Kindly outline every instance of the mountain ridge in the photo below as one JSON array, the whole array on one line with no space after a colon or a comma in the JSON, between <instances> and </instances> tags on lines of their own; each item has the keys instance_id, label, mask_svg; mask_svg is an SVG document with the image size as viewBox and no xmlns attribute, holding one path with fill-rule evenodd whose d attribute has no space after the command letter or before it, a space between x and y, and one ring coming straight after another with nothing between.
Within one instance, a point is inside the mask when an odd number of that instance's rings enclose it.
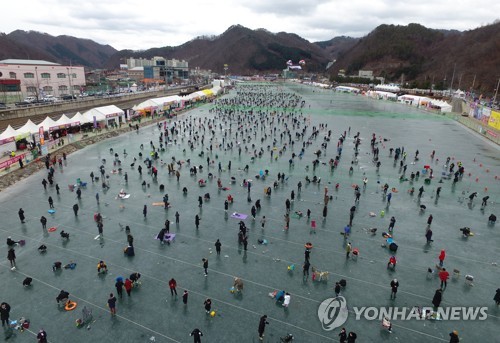
<instances>
[{"instance_id":1,"label":"mountain ridge","mask_svg":"<svg viewBox=\"0 0 500 343\"><path fill-rule=\"evenodd\" d=\"M373 70L375 76L383 76L388 81L402 81L416 87L430 88L433 83L436 87L449 88L455 70L454 88L471 88L473 81L475 89L490 92L495 89L500 71L500 21L467 31L431 29L418 24L398 25L382 24L363 37L359 38L340 36L325 41L311 42L294 33L280 32L273 33L264 28L253 30L238 24L232 25L219 35L204 35L196 37L178 46L157 47L139 51L127 50L117 50L110 46L97 43L91 40L64 35L54 36L42 32L17 30L7 34L0 33L0 58L44 59L64 64L82 65L87 67L115 69L129 57L144 58L160 56L188 61L191 68L198 67L222 74L226 63L229 67L228 73L248 75L268 73L279 73L286 68L286 61L291 60L295 63L305 59L304 73L325 74L334 79L341 69L350 74L357 74L358 70Z\"/></svg>"},{"instance_id":2,"label":"mountain ridge","mask_svg":"<svg viewBox=\"0 0 500 343\"><path fill-rule=\"evenodd\" d=\"M46 33L35 31L31 31L15 30L8 34L2 34L0 44L10 46L12 50L0 48L0 59L14 58L21 59L43 59L67 65L80 65L90 67L98 67L104 65L107 61L117 50L110 46L97 43L89 39L75 37L67 35L52 36Z\"/></svg>"}]
</instances>

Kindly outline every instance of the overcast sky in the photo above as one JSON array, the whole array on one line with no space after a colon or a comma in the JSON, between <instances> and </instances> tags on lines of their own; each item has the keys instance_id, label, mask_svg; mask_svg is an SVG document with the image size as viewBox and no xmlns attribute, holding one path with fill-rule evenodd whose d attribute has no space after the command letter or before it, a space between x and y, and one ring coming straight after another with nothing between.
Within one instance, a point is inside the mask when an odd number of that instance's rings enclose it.
<instances>
[{"instance_id":1,"label":"overcast sky","mask_svg":"<svg viewBox=\"0 0 500 343\"><path fill-rule=\"evenodd\" d=\"M496 0L417 0L349 0L345 1L331 0L187 0L183 1L161 0L24 0L14 0L4 4L0 24L0 32L9 33L15 30L34 30L55 35L69 35L81 38L87 38L103 44L109 44L117 49L146 49L152 47L177 46L201 35L219 35L232 25L239 24L252 29L264 28L272 32L283 32L295 33L312 42L326 40L342 35L357 37L364 36L380 24L406 25L410 23L419 23L430 28L468 30L492 23L500 17L500 1Z\"/></svg>"}]
</instances>

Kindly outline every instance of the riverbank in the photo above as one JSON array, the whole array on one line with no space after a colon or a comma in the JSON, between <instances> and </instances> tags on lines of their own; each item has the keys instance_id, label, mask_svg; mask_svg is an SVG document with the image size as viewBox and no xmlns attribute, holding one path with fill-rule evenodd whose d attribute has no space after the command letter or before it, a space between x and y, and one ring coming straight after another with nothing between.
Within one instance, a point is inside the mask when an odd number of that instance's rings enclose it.
<instances>
[{"instance_id":1,"label":"riverbank","mask_svg":"<svg viewBox=\"0 0 500 343\"><path fill-rule=\"evenodd\" d=\"M52 156L56 155L61 156L65 153L67 155L91 145L110 138L116 137L122 134L135 130L135 128L131 129L128 125L124 125L120 128L105 130L100 133L95 134L93 133L89 136L81 135L80 139L62 146L54 145L50 152ZM25 164L22 169L17 162L11 166L8 170L3 171L3 175L0 175L0 192L12 185L30 176L40 170L46 168L43 161L44 155ZM151 118L146 118L146 120L139 122L134 122L134 128L136 123L141 127L147 126L169 119L162 116L161 117ZM178 115L187 113L190 109L183 112L179 112Z\"/></svg>"}]
</instances>

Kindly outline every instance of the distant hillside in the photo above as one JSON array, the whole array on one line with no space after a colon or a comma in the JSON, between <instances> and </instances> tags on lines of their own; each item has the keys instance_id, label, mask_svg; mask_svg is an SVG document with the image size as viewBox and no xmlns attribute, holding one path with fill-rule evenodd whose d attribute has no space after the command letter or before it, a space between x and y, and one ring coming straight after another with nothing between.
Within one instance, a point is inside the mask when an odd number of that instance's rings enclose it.
<instances>
[{"instance_id":1,"label":"distant hillside","mask_svg":"<svg viewBox=\"0 0 500 343\"><path fill-rule=\"evenodd\" d=\"M187 60L191 68L198 67L223 74L224 63L229 65L229 73L248 75L283 71L287 59L296 62L302 59L306 60L305 72L325 73L325 68L330 61L337 60L326 72L335 77L340 69L356 75L360 69L373 71L375 76L384 76L388 82L403 80L413 86L429 89L432 83L439 88L449 88L455 66L454 88L470 89L475 75L474 88L491 94L495 89L500 73L500 21L477 29L464 32L453 30L442 30L430 29L418 24L410 24L406 26L380 25L363 38L337 37L321 42L312 43L293 33L272 33L264 29L252 30L239 25L232 26L219 36L201 36L179 46L154 48L142 51L123 50L117 51L109 45L102 45L90 40L66 36L54 36L32 31L15 31L7 35L0 33L0 58L44 59L65 64L70 63L98 68L116 69L127 57L146 58L157 56Z\"/></svg>"},{"instance_id":2,"label":"distant hillside","mask_svg":"<svg viewBox=\"0 0 500 343\"><path fill-rule=\"evenodd\" d=\"M44 60L52 58L48 54L41 50L24 45L12 40L5 33L0 33L0 60L12 58L25 59L40 59Z\"/></svg>"},{"instance_id":3,"label":"distant hillside","mask_svg":"<svg viewBox=\"0 0 500 343\"><path fill-rule=\"evenodd\" d=\"M500 22L465 32L436 30L426 28L418 24L410 24L406 26L382 25L378 27L338 57L337 61L329 71L335 76L341 68L349 74L357 74L358 69L373 70L375 76L383 76L388 80L398 81L403 78L406 82L412 82L417 87L429 88L432 82L438 87L449 88L451 83L453 70L455 65L455 75L453 87L458 88L460 81L460 88L469 89L476 74L475 89L491 92L495 88L500 72Z\"/></svg>"},{"instance_id":4,"label":"distant hillside","mask_svg":"<svg viewBox=\"0 0 500 343\"><path fill-rule=\"evenodd\" d=\"M16 30L7 35L0 35L1 42L0 57L3 59L9 58L30 59L42 59L64 64L71 64L98 68L102 68L109 59L117 50L108 45L102 45L88 39L84 39L67 36L52 36L48 34L34 31L28 31Z\"/></svg>"},{"instance_id":5,"label":"distant hillside","mask_svg":"<svg viewBox=\"0 0 500 343\"><path fill-rule=\"evenodd\" d=\"M285 62L290 59L296 63L303 58L306 62L306 71L322 72L329 60L328 52L317 45L309 42L295 34L285 33L272 33L263 29L252 30L235 24L222 34L214 37L198 37L182 45L175 47L156 48L138 52L133 52L129 50L120 51L112 57L108 63L108 67L115 67L127 57L141 57L150 58L154 56L163 56L169 58L183 59L189 62L190 67L199 67L221 73L225 64L229 65L229 72L235 74L252 74L266 72L279 72L286 67Z\"/></svg>"},{"instance_id":6,"label":"distant hillside","mask_svg":"<svg viewBox=\"0 0 500 343\"><path fill-rule=\"evenodd\" d=\"M348 37L344 36L340 36L331 39L327 41L315 42L315 44L326 50L330 56L331 60L336 60L355 45L359 40L359 38Z\"/></svg>"}]
</instances>

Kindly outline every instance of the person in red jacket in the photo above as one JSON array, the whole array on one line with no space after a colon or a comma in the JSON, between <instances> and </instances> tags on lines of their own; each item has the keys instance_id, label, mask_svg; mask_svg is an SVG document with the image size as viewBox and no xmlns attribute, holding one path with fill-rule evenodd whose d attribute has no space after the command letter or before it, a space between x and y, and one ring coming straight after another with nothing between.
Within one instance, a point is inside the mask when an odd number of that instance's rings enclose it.
<instances>
[{"instance_id":1,"label":"person in red jacket","mask_svg":"<svg viewBox=\"0 0 500 343\"><path fill-rule=\"evenodd\" d=\"M176 288L177 284L175 279L173 277L169 282L169 286L171 293L172 297L173 296L175 292L176 297L177 295Z\"/></svg>"},{"instance_id":2,"label":"person in red jacket","mask_svg":"<svg viewBox=\"0 0 500 343\"><path fill-rule=\"evenodd\" d=\"M440 273L439 271L439 277L441 281L441 288L443 291L445 290L447 285L447 281L449 278L449 274L444 267Z\"/></svg>"},{"instance_id":3,"label":"person in red jacket","mask_svg":"<svg viewBox=\"0 0 500 343\"><path fill-rule=\"evenodd\" d=\"M132 282L131 280L127 278L125 281L124 286L125 289L128 296L132 295L131 294L131 292L133 285L132 287Z\"/></svg>"},{"instance_id":4,"label":"person in red jacket","mask_svg":"<svg viewBox=\"0 0 500 343\"><path fill-rule=\"evenodd\" d=\"M391 269L395 270L397 262L396 258L393 254L393 256L391 256L387 265L387 268L393 268Z\"/></svg>"},{"instance_id":5,"label":"person in red jacket","mask_svg":"<svg viewBox=\"0 0 500 343\"><path fill-rule=\"evenodd\" d=\"M446 256L445 250L443 250L445 249L441 250L439 257L439 264L442 268L444 261L444 260Z\"/></svg>"}]
</instances>

